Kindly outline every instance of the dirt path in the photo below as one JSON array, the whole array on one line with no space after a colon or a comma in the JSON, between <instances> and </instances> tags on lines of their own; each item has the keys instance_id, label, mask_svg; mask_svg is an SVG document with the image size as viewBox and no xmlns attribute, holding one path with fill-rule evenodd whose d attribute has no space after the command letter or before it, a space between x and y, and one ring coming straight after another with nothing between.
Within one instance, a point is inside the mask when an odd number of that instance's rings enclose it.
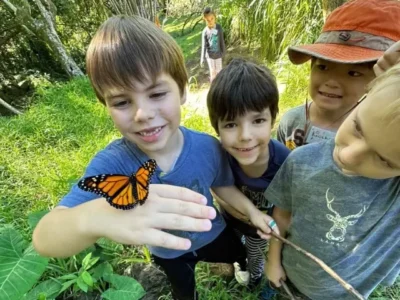
<instances>
[{"instance_id":1,"label":"dirt path","mask_svg":"<svg viewBox=\"0 0 400 300\"><path fill-rule=\"evenodd\" d=\"M199 114L203 116L207 116L208 118L207 103L207 99L208 87L206 88L207 87L198 90L188 92L187 100L184 106L194 110Z\"/></svg>"}]
</instances>

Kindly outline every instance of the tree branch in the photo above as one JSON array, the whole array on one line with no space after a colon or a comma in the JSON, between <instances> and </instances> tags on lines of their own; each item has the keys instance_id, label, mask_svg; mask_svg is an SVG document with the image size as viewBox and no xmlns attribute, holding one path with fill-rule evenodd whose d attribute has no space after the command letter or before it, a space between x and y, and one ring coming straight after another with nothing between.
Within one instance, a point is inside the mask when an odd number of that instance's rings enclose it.
<instances>
[{"instance_id":1,"label":"tree branch","mask_svg":"<svg viewBox=\"0 0 400 300\"><path fill-rule=\"evenodd\" d=\"M274 232L271 227L271 235L275 238L288 245L292 247L298 251L302 253L308 257L316 263L332 277L336 280L351 294L357 298L361 300L365 300L365 298L356 290L348 283L341 278L337 273L328 266L321 260L315 256L293 243L282 237Z\"/></svg>"}]
</instances>

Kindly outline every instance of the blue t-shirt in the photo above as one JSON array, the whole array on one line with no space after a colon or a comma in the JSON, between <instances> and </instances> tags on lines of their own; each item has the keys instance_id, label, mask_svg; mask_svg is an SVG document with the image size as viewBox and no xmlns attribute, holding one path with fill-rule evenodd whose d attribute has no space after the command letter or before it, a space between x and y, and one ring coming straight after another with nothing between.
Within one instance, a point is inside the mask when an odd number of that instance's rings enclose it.
<instances>
[{"instance_id":1,"label":"blue t-shirt","mask_svg":"<svg viewBox=\"0 0 400 300\"><path fill-rule=\"evenodd\" d=\"M230 155L228 157L235 181L235 185L245 196L251 200L256 207L267 214L272 215L273 206L264 195L264 191L269 185L277 172L291 151L277 140L271 139L268 146L269 148L269 159L267 169L260 177L256 178L249 177L241 168L236 159ZM259 237L256 228L235 218L223 209L222 212L225 218L229 223L231 225L243 233L243 234L255 237Z\"/></svg>"},{"instance_id":2,"label":"blue t-shirt","mask_svg":"<svg viewBox=\"0 0 400 300\"><path fill-rule=\"evenodd\" d=\"M158 166L152 178L152 183L174 185L188 188L204 195L208 200L207 205L214 207L210 187L233 186L233 177L226 155L217 139L209 135L180 127L184 138L184 146L172 170L167 173L162 172ZM136 145L123 138L111 143L94 157L88 166L83 177L105 174L117 174L130 175L138 169L143 163L149 159ZM207 232L193 232L164 230L178 236L190 239L192 243L190 250L173 250L160 247L149 247L151 252L155 255L164 258L175 258L185 253L194 251L210 243L222 232L226 225L222 217L217 210L217 216L212 222L212 229ZM84 191L74 185L71 190L61 201L59 205L73 207L88 201L99 198L96 194Z\"/></svg>"},{"instance_id":3,"label":"blue t-shirt","mask_svg":"<svg viewBox=\"0 0 400 300\"><path fill-rule=\"evenodd\" d=\"M333 161L334 139L325 142L315 143L297 148L289 155L265 193L267 198L278 207L291 212L292 216L291 223L288 229L288 239L321 259L366 298L378 284L391 285L400 273L400 178L380 179L372 179L359 176L345 176ZM335 280L311 260L291 247L284 245L282 263L288 277L301 293L314 300L339 299L354 299L351 295Z\"/></svg>"}]
</instances>

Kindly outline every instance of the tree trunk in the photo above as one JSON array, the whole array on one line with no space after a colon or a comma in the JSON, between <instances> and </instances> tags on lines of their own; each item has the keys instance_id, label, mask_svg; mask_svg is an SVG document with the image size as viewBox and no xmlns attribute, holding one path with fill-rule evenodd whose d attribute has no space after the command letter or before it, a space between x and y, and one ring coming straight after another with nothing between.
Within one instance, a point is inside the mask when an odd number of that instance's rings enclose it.
<instances>
[{"instance_id":1,"label":"tree trunk","mask_svg":"<svg viewBox=\"0 0 400 300\"><path fill-rule=\"evenodd\" d=\"M31 15L29 3L25 0L21 1L17 7L8 0L0 0L6 4L6 8L15 15L16 22L21 24L22 27L28 34L36 36L47 44L53 52L53 54L60 63L67 74L71 77L80 76L84 75L75 62L67 53L56 31L54 22L55 18L55 7L51 0L45 0L49 10L42 4L41 0L33 0L39 9L41 18L34 19Z\"/></svg>"},{"instance_id":2,"label":"tree trunk","mask_svg":"<svg viewBox=\"0 0 400 300\"><path fill-rule=\"evenodd\" d=\"M80 76L84 75L75 62L67 53L56 31L53 21L55 17L51 12L51 10L47 10L46 9L41 2L41 0L33 0L39 9L42 16L43 20L40 20L43 26L37 26L42 37L46 42L52 50L57 59L62 65L64 69L70 77ZM55 8L53 3L49 0L47 2L51 8L51 9ZM36 22L37 24L40 22Z\"/></svg>"},{"instance_id":3,"label":"tree trunk","mask_svg":"<svg viewBox=\"0 0 400 300\"><path fill-rule=\"evenodd\" d=\"M156 18L157 11L156 13L157 1L155 0L107 0L106 4L113 14L139 15L140 16L154 22L156 21L155 16Z\"/></svg>"},{"instance_id":4,"label":"tree trunk","mask_svg":"<svg viewBox=\"0 0 400 300\"><path fill-rule=\"evenodd\" d=\"M346 0L322 0L322 4L324 20L326 20L327 16L334 10L346 2Z\"/></svg>"}]
</instances>

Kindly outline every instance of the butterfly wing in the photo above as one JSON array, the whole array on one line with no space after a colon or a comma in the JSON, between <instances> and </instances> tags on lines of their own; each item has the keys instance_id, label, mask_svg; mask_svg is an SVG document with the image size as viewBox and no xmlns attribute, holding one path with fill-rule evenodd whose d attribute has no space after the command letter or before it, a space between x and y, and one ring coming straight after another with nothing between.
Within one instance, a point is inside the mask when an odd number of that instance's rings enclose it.
<instances>
[{"instance_id":1,"label":"butterfly wing","mask_svg":"<svg viewBox=\"0 0 400 300\"><path fill-rule=\"evenodd\" d=\"M141 166L135 174L131 178L131 182L133 187L133 197L142 205L144 204L148 196L149 191L149 187L151 180L151 178L155 171L157 166L156 161L152 159L150 159Z\"/></svg>"},{"instance_id":2,"label":"butterfly wing","mask_svg":"<svg viewBox=\"0 0 400 300\"><path fill-rule=\"evenodd\" d=\"M118 174L104 174L95 176L87 177L79 181L78 187L86 191L95 193L105 198L110 205L117 208L126 210L135 207L139 202L142 206L148 197L148 191L151 178L157 166L156 161L152 159L146 162L139 168L137 172L129 176Z\"/></svg>"},{"instance_id":3,"label":"butterfly wing","mask_svg":"<svg viewBox=\"0 0 400 300\"><path fill-rule=\"evenodd\" d=\"M78 187L86 191L92 192L97 194L105 198L109 203L111 205L117 208L124 209L129 209L135 206L137 202L132 196L132 187L130 183L130 177L125 175L117 174L103 174L101 175L87 177L79 181Z\"/></svg>"}]
</instances>

